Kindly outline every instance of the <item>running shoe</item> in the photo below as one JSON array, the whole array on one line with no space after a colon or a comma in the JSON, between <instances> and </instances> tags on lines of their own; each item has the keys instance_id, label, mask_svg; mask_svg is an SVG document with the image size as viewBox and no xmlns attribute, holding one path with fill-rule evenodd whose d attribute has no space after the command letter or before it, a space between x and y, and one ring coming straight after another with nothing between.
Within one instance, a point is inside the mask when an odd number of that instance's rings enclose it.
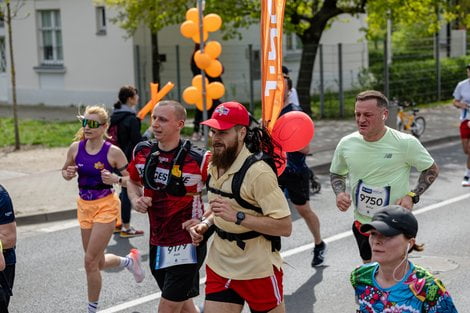
<instances>
[{"instance_id":1,"label":"running shoe","mask_svg":"<svg viewBox=\"0 0 470 313\"><path fill-rule=\"evenodd\" d=\"M466 176L463 179L462 183L462 187L470 187L470 177Z\"/></svg>"},{"instance_id":2,"label":"running shoe","mask_svg":"<svg viewBox=\"0 0 470 313\"><path fill-rule=\"evenodd\" d=\"M126 268L132 273L134 277L136 282L139 283L143 281L145 277L145 273L142 268L141 263L141 255L138 249L131 249L130 253L126 256L128 257L132 260L132 264L131 264L127 267Z\"/></svg>"},{"instance_id":3,"label":"running shoe","mask_svg":"<svg viewBox=\"0 0 470 313\"><path fill-rule=\"evenodd\" d=\"M324 263L326 255L327 249L327 245L323 240L322 243L320 245L316 245L313 250L313 259L311 265L313 267L322 266Z\"/></svg>"},{"instance_id":4,"label":"running shoe","mask_svg":"<svg viewBox=\"0 0 470 313\"><path fill-rule=\"evenodd\" d=\"M121 228L120 233L120 237L123 238L128 238L141 236L145 233L144 232L143 230L137 230L130 226L129 229L125 229L124 227Z\"/></svg>"}]
</instances>

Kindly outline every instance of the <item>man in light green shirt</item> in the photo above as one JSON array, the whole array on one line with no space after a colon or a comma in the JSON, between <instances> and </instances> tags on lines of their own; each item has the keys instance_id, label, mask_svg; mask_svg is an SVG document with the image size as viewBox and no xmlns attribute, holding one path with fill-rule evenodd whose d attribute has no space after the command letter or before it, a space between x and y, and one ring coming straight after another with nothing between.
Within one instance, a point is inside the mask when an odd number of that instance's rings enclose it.
<instances>
[{"instance_id":1,"label":"man in light green shirt","mask_svg":"<svg viewBox=\"0 0 470 313\"><path fill-rule=\"evenodd\" d=\"M373 215L377 210L391 204L398 204L411 210L414 204L419 201L419 197L435 180L439 171L438 167L428 152L417 139L409 135L384 126L388 115L388 100L381 92L371 90L362 92L356 97L355 114L358 131L344 137L339 142L334 154L330 169L330 177L333 189L336 195L336 204L340 211L347 211L353 204L355 220L352 228L358 245L361 257L365 263L370 261L371 255L371 250L368 240L368 235L361 233L359 229L362 224L370 222ZM421 173L416 187L412 190L410 188L409 179L411 167L415 167ZM351 193L346 192L346 180L347 176L351 187Z\"/></svg>"}]
</instances>

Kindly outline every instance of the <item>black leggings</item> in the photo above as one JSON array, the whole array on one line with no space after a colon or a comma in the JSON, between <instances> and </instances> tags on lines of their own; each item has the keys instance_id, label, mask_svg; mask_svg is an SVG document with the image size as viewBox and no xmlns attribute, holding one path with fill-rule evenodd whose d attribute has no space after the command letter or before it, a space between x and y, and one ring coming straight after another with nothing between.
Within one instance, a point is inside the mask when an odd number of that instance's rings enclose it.
<instances>
[{"instance_id":1,"label":"black leggings","mask_svg":"<svg viewBox=\"0 0 470 313\"><path fill-rule=\"evenodd\" d=\"M130 223L131 215L131 205L127 192L127 188L124 187L123 186L119 197L121 202L121 214L122 224L126 224Z\"/></svg>"}]
</instances>

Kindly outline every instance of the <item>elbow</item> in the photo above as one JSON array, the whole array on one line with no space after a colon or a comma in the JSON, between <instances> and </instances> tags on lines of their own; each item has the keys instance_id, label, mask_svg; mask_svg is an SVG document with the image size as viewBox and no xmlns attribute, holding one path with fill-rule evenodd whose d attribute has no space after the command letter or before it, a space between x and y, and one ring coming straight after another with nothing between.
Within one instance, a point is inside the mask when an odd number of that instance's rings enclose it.
<instances>
[{"instance_id":1,"label":"elbow","mask_svg":"<svg viewBox=\"0 0 470 313\"><path fill-rule=\"evenodd\" d=\"M279 235L285 237L289 237L291 235L292 231L292 221L290 217L288 217L285 222L282 228L282 233Z\"/></svg>"}]
</instances>

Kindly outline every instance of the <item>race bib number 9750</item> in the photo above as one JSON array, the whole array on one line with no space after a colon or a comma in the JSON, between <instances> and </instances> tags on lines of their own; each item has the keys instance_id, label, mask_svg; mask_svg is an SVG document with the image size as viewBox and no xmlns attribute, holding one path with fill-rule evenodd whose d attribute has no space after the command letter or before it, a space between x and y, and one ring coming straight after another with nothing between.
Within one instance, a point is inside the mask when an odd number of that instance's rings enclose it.
<instances>
[{"instance_id":1,"label":"race bib number 9750","mask_svg":"<svg viewBox=\"0 0 470 313\"><path fill-rule=\"evenodd\" d=\"M382 187L377 187L365 185L360 179L358 185L356 189L355 201L357 210L361 215L372 217L377 210L386 206L389 205L390 195L390 186Z\"/></svg>"},{"instance_id":2,"label":"race bib number 9750","mask_svg":"<svg viewBox=\"0 0 470 313\"><path fill-rule=\"evenodd\" d=\"M188 264L193 264L197 263L197 258L196 247L191 244L181 244L183 245L171 246L158 246L156 252L156 258L155 269L160 269L169 267L177 265Z\"/></svg>"}]
</instances>

